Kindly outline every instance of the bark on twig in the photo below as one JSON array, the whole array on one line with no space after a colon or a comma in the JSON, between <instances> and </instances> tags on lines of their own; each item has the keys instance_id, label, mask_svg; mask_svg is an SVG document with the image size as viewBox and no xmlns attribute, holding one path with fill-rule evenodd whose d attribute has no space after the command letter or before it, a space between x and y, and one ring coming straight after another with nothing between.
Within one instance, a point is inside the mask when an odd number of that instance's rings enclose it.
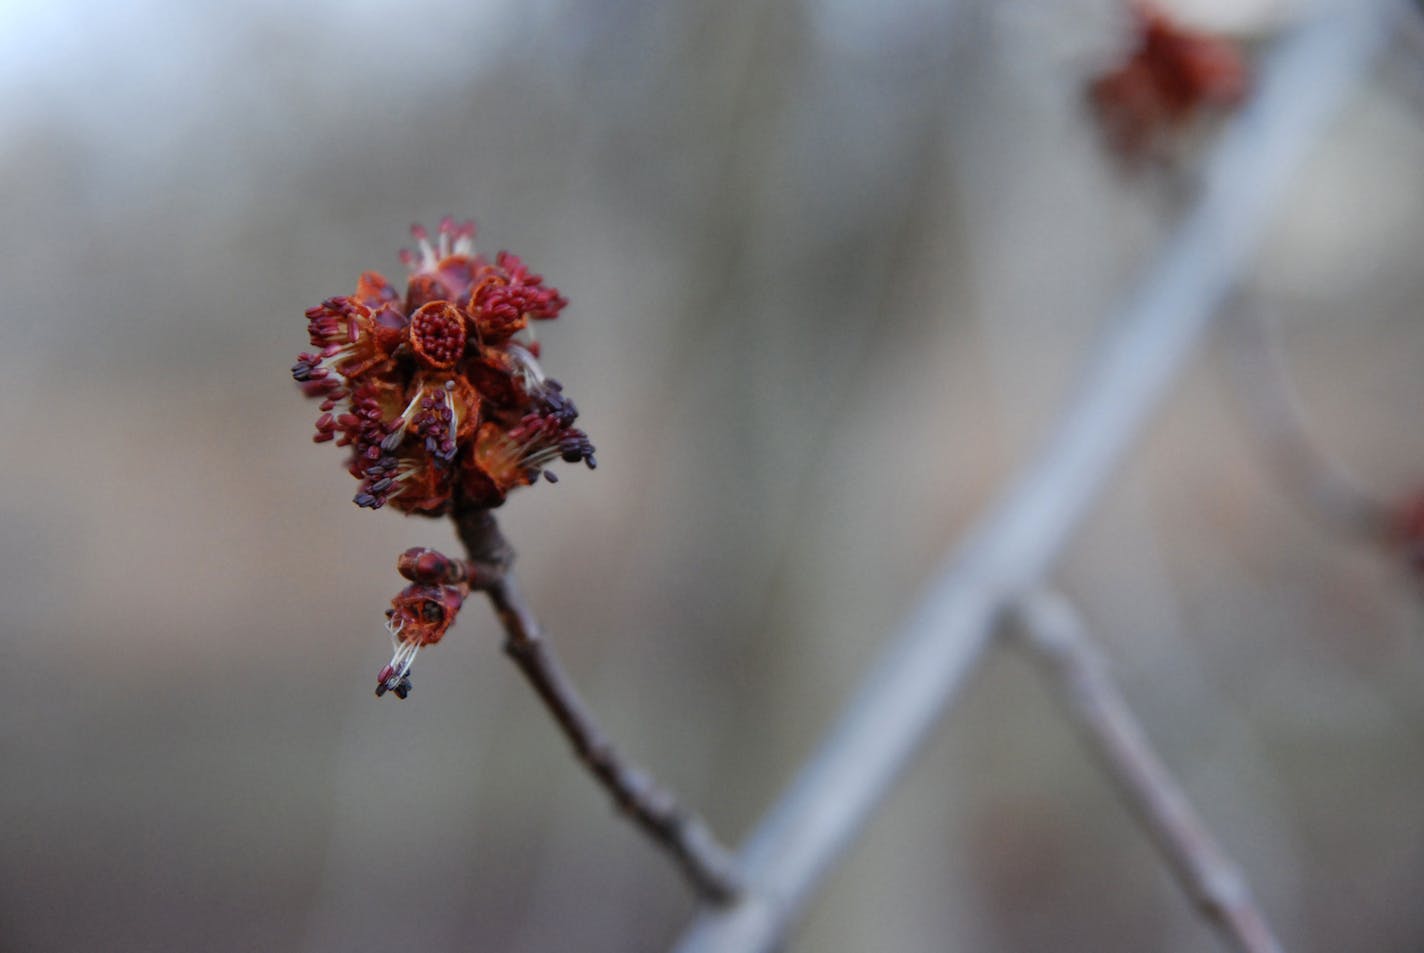
<instances>
[{"instance_id":1,"label":"bark on twig","mask_svg":"<svg viewBox=\"0 0 1424 953\"><path fill-rule=\"evenodd\" d=\"M578 693L517 586L512 569L514 554L488 510L470 510L455 515L457 530L470 559L461 569L472 588L487 593L505 632L504 649L534 689L572 745L576 755L612 797L617 808L673 858L702 897L718 905L736 897L739 887L734 861L703 822L641 768L622 757L598 725L586 703Z\"/></svg>"},{"instance_id":2,"label":"bark on twig","mask_svg":"<svg viewBox=\"0 0 1424 953\"><path fill-rule=\"evenodd\" d=\"M1021 641L1042 665L1085 740L1189 897L1228 947L1240 953L1281 953L1281 948L1261 910L1257 906L1241 872L1217 842L1153 748L1112 677L1103 656L1071 604L1057 593L1039 592L1020 600L1015 614Z\"/></svg>"}]
</instances>

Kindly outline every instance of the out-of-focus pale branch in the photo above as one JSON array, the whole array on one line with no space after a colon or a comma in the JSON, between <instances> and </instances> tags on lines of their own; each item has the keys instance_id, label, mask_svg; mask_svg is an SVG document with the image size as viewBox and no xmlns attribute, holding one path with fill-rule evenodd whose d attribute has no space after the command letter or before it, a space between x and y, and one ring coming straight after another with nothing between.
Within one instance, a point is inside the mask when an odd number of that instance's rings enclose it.
<instances>
[{"instance_id":1,"label":"out-of-focus pale branch","mask_svg":"<svg viewBox=\"0 0 1424 953\"><path fill-rule=\"evenodd\" d=\"M1007 606L1037 586L1174 377L1259 243L1281 190L1381 41L1380 5L1358 2L1312 21L1281 40L1262 64L1256 96L1231 124L1205 169L1201 196L1119 315L1076 399L1070 402L1047 444L932 580L919 608L889 647L821 746L747 841L740 855L745 892L735 906L703 910L676 947L678 953L767 953L776 946L920 746L980 658Z\"/></svg>"},{"instance_id":2,"label":"out-of-focus pale branch","mask_svg":"<svg viewBox=\"0 0 1424 953\"><path fill-rule=\"evenodd\" d=\"M1091 749L1199 911L1227 945L1238 953L1281 953L1281 947L1253 898L1243 875L1205 825L1150 744L1110 674L1105 661L1075 608L1058 593L1037 592L1019 601L1014 618L1023 642L1047 671L1064 704Z\"/></svg>"},{"instance_id":3,"label":"out-of-focus pale branch","mask_svg":"<svg viewBox=\"0 0 1424 953\"><path fill-rule=\"evenodd\" d=\"M1226 365L1253 441L1276 482L1311 514L1329 526L1353 536L1380 539L1388 533L1392 514L1390 507L1372 498L1311 438L1299 400L1260 303L1245 294L1223 323L1228 349Z\"/></svg>"}]
</instances>

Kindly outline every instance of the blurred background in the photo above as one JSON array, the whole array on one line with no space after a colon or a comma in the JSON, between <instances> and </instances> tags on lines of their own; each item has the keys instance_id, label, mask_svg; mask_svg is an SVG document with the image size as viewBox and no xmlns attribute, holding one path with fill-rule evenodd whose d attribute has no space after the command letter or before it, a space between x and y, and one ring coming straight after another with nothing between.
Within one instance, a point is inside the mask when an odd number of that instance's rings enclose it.
<instances>
[{"instance_id":1,"label":"blurred background","mask_svg":"<svg viewBox=\"0 0 1424 953\"><path fill-rule=\"evenodd\" d=\"M310 304L349 291L363 268L396 277L410 222L476 216L482 250L519 252L573 302L542 334L546 365L577 399L601 466L513 496L499 517L520 551L520 578L573 673L620 746L696 806L726 841L738 841L795 771L945 554L1044 434L1112 312L1189 200L1192 164L1130 172L1105 151L1083 105L1083 84L1121 53L1128 22L1115 2L864 0L343 2L0 2L0 380L7 496L0 497L0 640L8 674L0 708L0 951L631 951L665 949L694 907L670 865L612 812L500 650L494 619L476 600L441 646L421 654L410 701L372 698L396 556L409 545L456 546L447 523L355 509L339 452L309 442L316 411L289 381ZM1424 949L1424 588L1387 554L1329 532L1280 490L1232 393L1221 336L1201 355L1069 550L1058 577L1104 640L1151 736L1247 873L1292 951ZM1069 731L1035 669L1011 652L995 652L810 912L791 951L1214 950L1215 944ZM1378 62L1291 189L1245 294L1269 313L1317 440L1385 498L1424 485L1424 267L1424 64L1400 47ZM1184 15L1264 43L1293 10L1277 3L1195 4Z\"/></svg>"}]
</instances>

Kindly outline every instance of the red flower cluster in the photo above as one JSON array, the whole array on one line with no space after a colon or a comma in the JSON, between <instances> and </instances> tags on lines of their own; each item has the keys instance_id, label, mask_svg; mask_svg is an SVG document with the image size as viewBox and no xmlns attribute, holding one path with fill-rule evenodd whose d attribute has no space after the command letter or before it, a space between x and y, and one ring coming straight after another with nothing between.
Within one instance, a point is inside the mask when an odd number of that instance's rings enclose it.
<instances>
[{"instance_id":1,"label":"red flower cluster","mask_svg":"<svg viewBox=\"0 0 1424 953\"><path fill-rule=\"evenodd\" d=\"M1132 4L1138 38L1131 55L1122 64L1094 80L1088 91L1089 101L1111 145L1122 156L1132 161L1163 145L1166 137L1190 124L1210 110L1230 108L1243 100L1249 85L1249 70L1239 46L1229 39L1190 31L1171 21L1164 13L1145 2Z\"/></svg>"},{"instance_id":2,"label":"red flower cluster","mask_svg":"<svg viewBox=\"0 0 1424 953\"><path fill-rule=\"evenodd\" d=\"M331 298L306 312L312 351L301 354L291 372L306 394L322 402L314 440L352 447L348 469L361 483L354 502L375 509L388 503L404 511L436 516L457 507L495 507L512 488L533 483L542 472L551 483L557 478L544 467L558 459L595 466L594 448L585 433L573 426L579 412L556 380L546 378L537 362L539 347L525 334L531 320L554 319L568 302L513 255L501 251L492 263L473 251L474 223L441 222L434 244L421 226L411 228L418 249L400 252L410 276L404 297L374 271L362 274L353 295Z\"/></svg>"},{"instance_id":3,"label":"red flower cluster","mask_svg":"<svg viewBox=\"0 0 1424 953\"><path fill-rule=\"evenodd\" d=\"M1409 498L1395 508L1386 531L1388 535L1399 548L1405 560L1414 571L1424 578L1424 492L1420 492Z\"/></svg>"}]
</instances>

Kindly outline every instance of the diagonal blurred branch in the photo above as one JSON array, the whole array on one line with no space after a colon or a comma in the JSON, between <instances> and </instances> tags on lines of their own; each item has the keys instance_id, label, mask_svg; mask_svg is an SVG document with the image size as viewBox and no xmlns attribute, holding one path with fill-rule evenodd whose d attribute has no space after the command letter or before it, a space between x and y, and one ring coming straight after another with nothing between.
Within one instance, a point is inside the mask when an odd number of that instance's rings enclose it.
<instances>
[{"instance_id":1,"label":"diagonal blurred branch","mask_svg":"<svg viewBox=\"0 0 1424 953\"><path fill-rule=\"evenodd\" d=\"M737 904L723 910L705 909L676 947L680 953L766 953L775 947L916 752L984 651L1006 606L1039 582L1192 350L1209 319L1258 245L1280 188L1304 156L1381 39L1376 3L1361 3L1315 20L1283 40L1263 64L1256 98L1235 120L1206 168L1202 196L1125 307L1077 398L1069 404L1047 445L932 581L923 601L811 760L755 831L740 853L747 890Z\"/></svg>"},{"instance_id":2,"label":"diagonal blurred branch","mask_svg":"<svg viewBox=\"0 0 1424 953\"><path fill-rule=\"evenodd\" d=\"M1023 598L1015 608L1018 635L1045 669L1084 738L1188 895L1228 947L1240 953L1282 953L1265 917L1255 903L1243 875L1205 825L1151 745L1110 674L1108 666L1073 605L1056 592L1040 591Z\"/></svg>"}]
</instances>

